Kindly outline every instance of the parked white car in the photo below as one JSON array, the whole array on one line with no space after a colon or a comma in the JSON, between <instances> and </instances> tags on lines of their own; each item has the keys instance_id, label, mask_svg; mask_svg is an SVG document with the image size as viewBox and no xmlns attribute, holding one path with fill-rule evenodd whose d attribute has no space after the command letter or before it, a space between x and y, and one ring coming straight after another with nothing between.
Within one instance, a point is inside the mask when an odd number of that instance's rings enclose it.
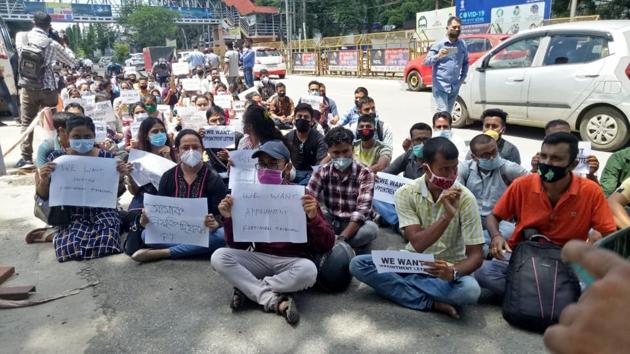
<instances>
[{"instance_id":1,"label":"parked white car","mask_svg":"<svg viewBox=\"0 0 630 354\"><path fill-rule=\"evenodd\" d=\"M269 71L269 75L277 75L280 79L284 79L287 71L285 62L281 52L274 48L255 47L253 48L256 52L256 59L253 71L255 79L260 79L260 70L265 69Z\"/></svg>"},{"instance_id":2,"label":"parked white car","mask_svg":"<svg viewBox=\"0 0 630 354\"><path fill-rule=\"evenodd\" d=\"M129 67L144 67L145 63L144 61L144 57L143 53L134 53L130 55L130 58L125 61L125 65Z\"/></svg>"},{"instance_id":3,"label":"parked white car","mask_svg":"<svg viewBox=\"0 0 630 354\"><path fill-rule=\"evenodd\" d=\"M455 127L462 127L479 118L484 109L499 108L509 113L508 123L527 126L542 127L550 120L561 119L568 121L574 131L578 131L583 139L591 142L593 148L606 151L615 151L627 144L630 138L630 20L612 20L608 21L576 22L547 26L519 33L493 49L471 66L466 83L462 86L453 113Z\"/></svg>"}]
</instances>

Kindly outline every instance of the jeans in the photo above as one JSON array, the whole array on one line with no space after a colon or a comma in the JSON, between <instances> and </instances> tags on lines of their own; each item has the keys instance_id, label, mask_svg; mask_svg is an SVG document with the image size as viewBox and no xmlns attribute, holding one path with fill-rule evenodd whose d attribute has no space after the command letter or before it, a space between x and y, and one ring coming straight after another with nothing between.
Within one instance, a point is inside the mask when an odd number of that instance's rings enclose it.
<instances>
[{"instance_id":1,"label":"jeans","mask_svg":"<svg viewBox=\"0 0 630 354\"><path fill-rule=\"evenodd\" d=\"M484 261L482 265L474 274L474 275L480 286L489 290L494 294L503 298L505 291L505 287L507 274L507 270L509 263L507 256L505 260L493 259L489 261Z\"/></svg>"},{"instance_id":2,"label":"jeans","mask_svg":"<svg viewBox=\"0 0 630 354\"><path fill-rule=\"evenodd\" d=\"M360 253L367 251L369 245L377 238L379 230L378 226L372 221L366 220L357 231L354 236L345 241L356 251ZM331 224L336 235L340 235L342 231L346 228L349 223L349 220L343 220L330 215L331 214L326 213L326 217Z\"/></svg>"},{"instance_id":3,"label":"jeans","mask_svg":"<svg viewBox=\"0 0 630 354\"><path fill-rule=\"evenodd\" d=\"M170 251L171 259L177 259L200 256L206 256L210 257L214 251L226 245L224 238L224 229L221 227L209 234L209 243L208 247L203 247L195 245L181 244L147 244L148 247L158 249L168 248ZM142 233L142 240L145 241L145 230Z\"/></svg>"},{"instance_id":4,"label":"jeans","mask_svg":"<svg viewBox=\"0 0 630 354\"><path fill-rule=\"evenodd\" d=\"M295 180L294 178L293 182L296 184L304 186L307 186L310 180L313 171L304 171L296 170Z\"/></svg>"},{"instance_id":5,"label":"jeans","mask_svg":"<svg viewBox=\"0 0 630 354\"><path fill-rule=\"evenodd\" d=\"M395 205L381 201L373 200L373 208L389 225L396 226L398 225L398 216L396 210Z\"/></svg>"},{"instance_id":6,"label":"jeans","mask_svg":"<svg viewBox=\"0 0 630 354\"><path fill-rule=\"evenodd\" d=\"M451 113L452 111L458 95L459 88L454 88L450 94L444 91L439 90L434 87L432 90L433 97L435 101L436 105L436 111L441 112L445 111Z\"/></svg>"},{"instance_id":7,"label":"jeans","mask_svg":"<svg viewBox=\"0 0 630 354\"><path fill-rule=\"evenodd\" d=\"M506 240L510 238L515 228L515 224L505 221L501 221L499 225L499 230L501 234ZM485 242L483 248L484 255L487 255L489 251L489 247L491 242L491 237L489 231L486 229L483 230L484 236L484 240Z\"/></svg>"},{"instance_id":8,"label":"jeans","mask_svg":"<svg viewBox=\"0 0 630 354\"><path fill-rule=\"evenodd\" d=\"M350 271L354 277L373 288L379 295L407 308L423 311L428 311L432 309L434 300L456 306L475 304L479 298L481 290L476 280L470 276L464 276L454 281L447 281L426 275L418 274L378 273L370 255L364 255L353 258L350 265Z\"/></svg>"},{"instance_id":9,"label":"jeans","mask_svg":"<svg viewBox=\"0 0 630 354\"><path fill-rule=\"evenodd\" d=\"M249 89L250 88L254 86L253 67L249 67L251 68L243 68L243 70L245 82L245 83Z\"/></svg>"}]
</instances>

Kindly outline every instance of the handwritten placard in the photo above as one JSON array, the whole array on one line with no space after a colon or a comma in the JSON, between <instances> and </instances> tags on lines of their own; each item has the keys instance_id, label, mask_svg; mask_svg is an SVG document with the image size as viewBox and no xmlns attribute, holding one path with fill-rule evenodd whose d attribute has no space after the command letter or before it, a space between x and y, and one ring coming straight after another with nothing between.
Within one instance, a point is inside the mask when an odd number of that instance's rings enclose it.
<instances>
[{"instance_id":1,"label":"handwritten placard","mask_svg":"<svg viewBox=\"0 0 630 354\"><path fill-rule=\"evenodd\" d=\"M188 75L189 73L189 67L188 63L181 63L177 62L179 63L172 63L172 74L176 76Z\"/></svg>"},{"instance_id":2,"label":"handwritten placard","mask_svg":"<svg viewBox=\"0 0 630 354\"><path fill-rule=\"evenodd\" d=\"M137 74L136 67L132 66L128 66L124 67L123 71L126 75L133 74Z\"/></svg>"},{"instance_id":3,"label":"handwritten placard","mask_svg":"<svg viewBox=\"0 0 630 354\"><path fill-rule=\"evenodd\" d=\"M112 105L111 101L107 100L108 101L97 102L95 105L95 110L91 117L96 121L111 122L117 121L116 119Z\"/></svg>"},{"instance_id":4,"label":"handwritten placard","mask_svg":"<svg viewBox=\"0 0 630 354\"><path fill-rule=\"evenodd\" d=\"M134 122L130 124L130 132L131 130L132 139L136 140L138 136L139 129L141 124L141 122Z\"/></svg>"},{"instance_id":5,"label":"handwritten placard","mask_svg":"<svg viewBox=\"0 0 630 354\"><path fill-rule=\"evenodd\" d=\"M413 180L403 177L382 172L377 172L377 178L375 183L374 192L374 200L376 200L392 204L396 204L395 203L394 193L401 187L412 182Z\"/></svg>"},{"instance_id":6,"label":"handwritten placard","mask_svg":"<svg viewBox=\"0 0 630 354\"><path fill-rule=\"evenodd\" d=\"M84 106L94 106L96 102L96 97L94 94L88 93L86 94L82 94L81 101L82 99L83 105Z\"/></svg>"},{"instance_id":7,"label":"handwritten placard","mask_svg":"<svg viewBox=\"0 0 630 354\"><path fill-rule=\"evenodd\" d=\"M245 102L241 101L233 101L233 109L235 113L235 118L240 120L241 118L242 120L245 110Z\"/></svg>"},{"instance_id":8,"label":"handwritten placard","mask_svg":"<svg viewBox=\"0 0 630 354\"><path fill-rule=\"evenodd\" d=\"M166 116L171 113L171 110L170 105L169 105L159 104L161 105L157 105L157 109L164 117L168 117Z\"/></svg>"},{"instance_id":9,"label":"handwritten placard","mask_svg":"<svg viewBox=\"0 0 630 354\"><path fill-rule=\"evenodd\" d=\"M377 273L416 273L427 274L426 269L427 267L431 267L431 265L435 260L433 254L424 254L411 252L383 250L381 251L372 251L372 259L377 269Z\"/></svg>"},{"instance_id":10,"label":"handwritten placard","mask_svg":"<svg viewBox=\"0 0 630 354\"><path fill-rule=\"evenodd\" d=\"M119 175L116 169L116 160L112 158L104 158L68 155L63 155L54 160L56 166L51 178L49 201L50 206L74 206L108 208L116 208Z\"/></svg>"},{"instance_id":11,"label":"handwritten placard","mask_svg":"<svg viewBox=\"0 0 630 354\"><path fill-rule=\"evenodd\" d=\"M280 242L307 243L306 218L301 199L304 194L304 186L283 185L239 184L232 192L234 203L232 208L234 237L235 242Z\"/></svg>"},{"instance_id":12,"label":"handwritten placard","mask_svg":"<svg viewBox=\"0 0 630 354\"><path fill-rule=\"evenodd\" d=\"M135 149L130 149L128 161L132 164L133 168L130 175L139 187L150 183L154 185L157 190L159 188L160 179L164 173L174 167L176 163L170 160L149 152Z\"/></svg>"},{"instance_id":13,"label":"handwritten placard","mask_svg":"<svg viewBox=\"0 0 630 354\"><path fill-rule=\"evenodd\" d=\"M196 92L201 90L201 82L202 81L197 78L189 78L185 79L181 80L182 85L182 89L185 91L192 91Z\"/></svg>"},{"instance_id":14,"label":"handwritten placard","mask_svg":"<svg viewBox=\"0 0 630 354\"><path fill-rule=\"evenodd\" d=\"M256 150L246 149L239 150L231 151L230 150L229 154L232 166L241 168L246 169L255 169L256 163L258 162L256 158L251 157Z\"/></svg>"},{"instance_id":15,"label":"handwritten placard","mask_svg":"<svg viewBox=\"0 0 630 354\"><path fill-rule=\"evenodd\" d=\"M83 109L84 109L84 113L86 117L93 117L96 113L96 105L82 105Z\"/></svg>"},{"instance_id":16,"label":"handwritten placard","mask_svg":"<svg viewBox=\"0 0 630 354\"><path fill-rule=\"evenodd\" d=\"M122 103L129 104L133 104L139 102L140 102L141 98L139 92L135 90L131 89L129 90L121 90L120 93L120 100Z\"/></svg>"},{"instance_id":17,"label":"handwritten placard","mask_svg":"<svg viewBox=\"0 0 630 354\"><path fill-rule=\"evenodd\" d=\"M577 155L578 164L575 170L575 173L580 176L585 176L589 174L589 167L587 159L592 153L591 144L590 142L582 141L578 143L578 157Z\"/></svg>"},{"instance_id":18,"label":"handwritten placard","mask_svg":"<svg viewBox=\"0 0 630 354\"><path fill-rule=\"evenodd\" d=\"M257 93L259 93L257 88L255 86L250 88L249 89L244 91L239 94L238 93L239 100L244 102L247 100L247 96L253 93L259 94Z\"/></svg>"},{"instance_id":19,"label":"handwritten placard","mask_svg":"<svg viewBox=\"0 0 630 354\"><path fill-rule=\"evenodd\" d=\"M229 179L228 188L234 190L238 184L253 184L257 183L257 178L256 167L257 159L251 157L255 150L246 149L242 150L229 151L231 166L229 170Z\"/></svg>"},{"instance_id":20,"label":"handwritten placard","mask_svg":"<svg viewBox=\"0 0 630 354\"><path fill-rule=\"evenodd\" d=\"M215 95L214 98L214 104L224 109L232 109L232 105L233 99L231 95Z\"/></svg>"},{"instance_id":21,"label":"handwritten placard","mask_svg":"<svg viewBox=\"0 0 630 354\"><path fill-rule=\"evenodd\" d=\"M234 147L235 141L235 128L231 126L210 126L205 128L205 132L203 142L205 148L227 148Z\"/></svg>"},{"instance_id":22,"label":"handwritten placard","mask_svg":"<svg viewBox=\"0 0 630 354\"><path fill-rule=\"evenodd\" d=\"M107 138L107 124L103 121L94 121L95 131L95 141L96 143L100 143L104 142Z\"/></svg>"},{"instance_id":23,"label":"handwritten placard","mask_svg":"<svg viewBox=\"0 0 630 354\"><path fill-rule=\"evenodd\" d=\"M209 230L204 224L207 213L207 198L177 198L158 196L149 194L145 194L144 199L144 211L149 221L145 229L145 243L150 244L187 244L208 247L209 243Z\"/></svg>"},{"instance_id":24,"label":"handwritten placard","mask_svg":"<svg viewBox=\"0 0 630 354\"><path fill-rule=\"evenodd\" d=\"M203 128L208 124L205 111L196 111L192 114L187 116L182 116L182 127L185 129L192 129L198 131Z\"/></svg>"},{"instance_id":25,"label":"handwritten placard","mask_svg":"<svg viewBox=\"0 0 630 354\"><path fill-rule=\"evenodd\" d=\"M312 109L318 112L320 111L320 106L323 102L323 98L324 97L320 96L309 95L309 96L302 97L300 100L301 103L305 103L311 105Z\"/></svg>"}]
</instances>

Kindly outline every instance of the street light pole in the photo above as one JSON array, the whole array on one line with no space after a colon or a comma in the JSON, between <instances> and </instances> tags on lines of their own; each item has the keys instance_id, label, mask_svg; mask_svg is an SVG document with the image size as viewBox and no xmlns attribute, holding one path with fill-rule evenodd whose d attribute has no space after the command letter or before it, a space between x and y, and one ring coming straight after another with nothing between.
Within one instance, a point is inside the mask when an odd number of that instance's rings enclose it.
<instances>
[{"instance_id":1,"label":"street light pole","mask_svg":"<svg viewBox=\"0 0 630 354\"><path fill-rule=\"evenodd\" d=\"M291 67L292 63L292 59L291 30L291 23L289 15L289 1L285 0L286 22L286 27L287 51L288 52L287 59L287 66L292 69Z\"/></svg>"}]
</instances>

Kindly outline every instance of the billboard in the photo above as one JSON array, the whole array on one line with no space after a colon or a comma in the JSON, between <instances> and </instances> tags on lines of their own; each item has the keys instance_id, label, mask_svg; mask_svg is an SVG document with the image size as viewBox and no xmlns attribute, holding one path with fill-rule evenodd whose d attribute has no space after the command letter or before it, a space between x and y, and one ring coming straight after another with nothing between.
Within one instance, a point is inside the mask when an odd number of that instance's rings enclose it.
<instances>
[{"instance_id":1,"label":"billboard","mask_svg":"<svg viewBox=\"0 0 630 354\"><path fill-rule=\"evenodd\" d=\"M355 50L337 50L335 51L330 51L327 53L328 63L328 70L333 71L358 71L358 52Z\"/></svg>"},{"instance_id":2,"label":"billboard","mask_svg":"<svg viewBox=\"0 0 630 354\"><path fill-rule=\"evenodd\" d=\"M209 10L205 8L187 7L179 7L171 6L170 9L179 13L182 18L189 18L204 19L211 18L212 14Z\"/></svg>"},{"instance_id":3,"label":"billboard","mask_svg":"<svg viewBox=\"0 0 630 354\"><path fill-rule=\"evenodd\" d=\"M107 17L112 17L112 12L111 5L105 5L83 4L78 4L74 3L76 4L72 4L72 9L74 16L86 16Z\"/></svg>"},{"instance_id":4,"label":"billboard","mask_svg":"<svg viewBox=\"0 0 630 354\"><path fill-rule=\"evenodd\" d=\"M27 13L32 14L38 11L46 12L50 15L53 21L58 22L73 22L75 16L86 17L86 16L99 17L112 17L112 12L111 5L104 5L68 3L56 3L34 2L24 2L25 9Z\"/></svg>"},{"instance_id":5,"label":"billboard","mask_svg":"<svg viewBox=\"0 0 630 354\"><path fill-rule=\"evenodd\" d=\"M313 52L306 52L302 53L293 53L293 71L302 71L315 72L317 67L317 53Z\"/></svg>"},{"instance_id":6,"label":"billboard","mask_svg":"<svg viewBox=\"0 0 630 354\"><path fill-rule=\"evenodd\" d=\"M409 49L405 48L392 48L388 49L370 49L370 71L375 72L403 72L409 60Z\"/></svg>"},{"instance_id":7,"label":"billboard","mask_svg":"<svg viewBox=\"0 0 630 354\"><path fill-rule=\"evenodd\" d=\"M51 17L52 21L69 22L73 22L73 13L71 4L67 3L46 3L46 11Z\"/></svg>"},{"instance_id":8,"label":"billboard","mask_svg":"<svg viewBox=\"0 0 630 354\"><path fill-rule=\"evenodd\" d=\"M416 29L417 33L424 32L430 40L436 40L445 36L448 18L455 15L456 11L455 7L451 7L442 9L416 13Z\"/></svg>"},{"instance_id":9,"label":"billboard","mask_svg":"<svg viewBox=\"0 0 630 354\"><path fill-rule=\"evenodd\" d=\"M520 31L541 26L544 20L551 18L551 0L458 0L456 3L456 13L462 20L465 30L466 27L482 29L491 26L491 32L498 33L517 33ZM463 32L470 32L468 29Z\"/></svg>"}]
</instances>

